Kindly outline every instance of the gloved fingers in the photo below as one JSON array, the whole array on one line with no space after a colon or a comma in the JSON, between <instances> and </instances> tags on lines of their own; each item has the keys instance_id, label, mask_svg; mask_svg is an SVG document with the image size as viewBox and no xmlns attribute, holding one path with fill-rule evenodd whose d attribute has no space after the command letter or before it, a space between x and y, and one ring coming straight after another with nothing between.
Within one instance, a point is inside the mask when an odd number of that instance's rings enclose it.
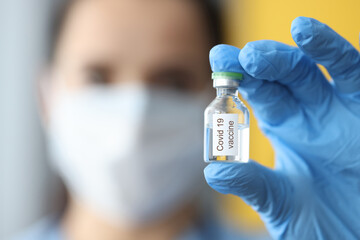
<instances>
[{"instance_id":1,"label":"gloved fingers","mask_svg":"<svg viewBox=\"0 0 360 240\"><path fill-rule=\"evenodd\" d=\"M295 114L299 108L298 104L290 93L287 88L277 83L255 78L247 74L240 64L239 59L240 49L227 45L217 45L210 52L210 61L213 72L222 72L220 71L243 73L245 79L241 81L239 90L241 94L250 104L259 121L263 121L272 125L277 125L286 120L288 116Z\"/></svg>"},{"instance_id":2,"label":"gloved fingers","mask_svg":"<svg viewBox=\"0 0 360 240\"><path fill-rule=\"evenodd\" d=\"M206 180L210 187L219 192L225 194L233 194L242 198L245 202L253 207L257 211L268 217L275 216L287 217L290 210L292 191L291 184L284 176L253 161L247 163L211 163L204 169L204 173Z\"/></svg>"},{"instance_id":3,"label":"gloved fingers","mask_svg":"<svg viewBox=\"0 0 360 240\"><path fill-rule=\"evenodd\" d=\"M211 67L213 72L233 72L240 73L244 74L245 72L239 63L238 58L239 52L240 54L240 49L234 46L224 44L220 44L215 46L210 50L209 57Z\"/></svg>"},{"instance_id":4,"label":"gloved fingers","mask_svg":"<svg viewBox=\"0 0 360 240\"><path fill-rule=\"evenodd\" d=\"M360 54L350 43L326 25L312 18L298 17L292 22L291 33L294 40L302 51L316 62L326 67L333 79L337 90L341 93L351 93L360 91Z\"/></svg>"},{"instance_id":5,"label":"gloved fingers","mask_svg":"<svg viewBox=\"0 0 360 240\"><path fill-rule=\"evenodd\" d=\"M297 48L279 42L268 40L260 40L262 41L248 42L239 54L239 61L244 70L253 77L259 79L265 79L270 82L276 82L286 87L291 93L297 101L307 104L319 104L323 103L325 98L330 96L331 88L327 81L315 63L300 50Z\"/></svg>"},{"instance_id":6,"label":"gloved fingers","mask_svg":"<svg viewBox=\"0 0 360 240\"><path fill-rule=\"evenodd\" d=\"M247 100L251 106L257 119L259 120L259 123L264 122L271 126L276 126L280 125L286 121L290 117L296 114L300 114L300 107L287 88L277 83L272 83L265 80L253 79L246 82L239 87L239 91L243 98Z\"/></svg>"}]
</instances>

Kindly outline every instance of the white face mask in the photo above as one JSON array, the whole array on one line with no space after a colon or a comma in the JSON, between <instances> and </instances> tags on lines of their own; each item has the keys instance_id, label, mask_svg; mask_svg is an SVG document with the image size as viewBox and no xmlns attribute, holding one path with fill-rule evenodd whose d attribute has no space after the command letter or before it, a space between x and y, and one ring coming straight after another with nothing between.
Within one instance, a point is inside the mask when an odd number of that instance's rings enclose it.
<instances>
[{"instance_id":1,"label":"white face mask","mask_svg":"<svg viewBox=\"0 0 360 240\"><path fill-rule=\"evenodd\" d=\"M139 224L157 218L191 200L201 184L203 163L202 156L203 110L206 104L203 97L191 95L185 95L170 91L145 90L138 87L127 87L123 86L116 89L93 89L72 95L60 96L52 106L50 114L50 122L48 131L50 152L55 165L72 195L89 204L111 220Z\"/></svg>"}]
</instances>

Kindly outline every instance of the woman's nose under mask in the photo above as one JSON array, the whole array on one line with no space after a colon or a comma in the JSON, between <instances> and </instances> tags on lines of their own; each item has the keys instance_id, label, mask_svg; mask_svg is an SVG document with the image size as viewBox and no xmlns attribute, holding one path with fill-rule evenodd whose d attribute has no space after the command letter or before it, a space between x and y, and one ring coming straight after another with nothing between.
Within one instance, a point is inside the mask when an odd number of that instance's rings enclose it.
<instances>
[{"instance_id":1,"label":"woman's nose under mask","mask_svg":"<svg viewBox=\"0 0 360 240\"><path fill-rule=\"evenodd\" d=\"M203 93L198 95L184 94L168 90L146 89L134 86L123 86L118 88L106 89L91 89L78 93L60 95L51 107L48 131L49 148L54 165L61 176L73 197L92 206L106 217L117 222L124 221L136 224L155 219L176 208L193 198L201 183L202 156L203 110L207 104Z\"/></svg>"}]
</instances>

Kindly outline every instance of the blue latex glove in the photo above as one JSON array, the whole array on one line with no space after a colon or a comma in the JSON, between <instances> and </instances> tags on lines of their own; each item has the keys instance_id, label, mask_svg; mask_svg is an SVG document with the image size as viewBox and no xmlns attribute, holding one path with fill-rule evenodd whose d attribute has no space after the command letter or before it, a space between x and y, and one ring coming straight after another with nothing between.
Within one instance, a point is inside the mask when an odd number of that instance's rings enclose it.
<instances>
[{"instance_id":1,"label":"blue latex glove","mask_svg":"<svg viewBox=\"0 0 360 240\"><path fill-rule=\"evenodd\" d=\"M291 29L292 36L299 48L289 46L278 42L265 40L248 43L242 50L231 46L223 45L216 46L211 50L210 59L213 71L225 71L245 73L245 78L239 89L241 94L250 104L262 130L271 141L276 153L276 166L274 171L254 162L246 163L212 163L204 169L206 180L210 186L221 193L238 195L259 212L271 235L276 239L303 239L307 240L318 239L360 239L360 56L358 51L348 42L327 26L314 19L299 17L293 21ZM318 68L316 62L326 67L333 79L332 83L328 82Z\"/></svg>"}]
</instances>

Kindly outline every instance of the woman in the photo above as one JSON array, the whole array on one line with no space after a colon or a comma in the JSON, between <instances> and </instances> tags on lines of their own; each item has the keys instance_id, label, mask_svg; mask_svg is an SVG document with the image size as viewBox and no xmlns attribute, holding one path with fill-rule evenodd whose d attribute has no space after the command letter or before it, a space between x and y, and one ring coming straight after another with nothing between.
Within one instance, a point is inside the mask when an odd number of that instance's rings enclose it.
<instances>
[{"instance_id":1,"label":"woman","mask_svg":"<svg viewBox=\"0 0 360 240\"><path fill-rule=\"evenodd\" d=\"M64 181L69 193L69 200L65 210L59 219L47 220L25 235L25 239L110 239L241 239L240 235L222 226L213 216L200 199L203 186L202 173L202 114L212 95L209 91L211 87L208 51L218 40L218 26L206 1L155 0L151 1L129 0L83 0L67 2L61 14L54 35L48 77L40 83L43 114L51 159L57 171Z\"/></svg>"}]
</instances>

